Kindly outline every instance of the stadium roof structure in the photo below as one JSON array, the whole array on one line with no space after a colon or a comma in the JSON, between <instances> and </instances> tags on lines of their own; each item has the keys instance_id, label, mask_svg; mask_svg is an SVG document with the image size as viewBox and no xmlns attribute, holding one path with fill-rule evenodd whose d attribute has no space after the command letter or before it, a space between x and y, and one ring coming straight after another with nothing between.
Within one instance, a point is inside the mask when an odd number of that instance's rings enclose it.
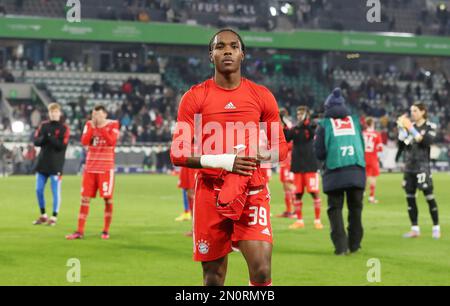
<instances>
[{"instance_id":1,"label":"stadium roof structure","mask_svg":"<svg viewBox=\"0 0 450 306\"><path fill-rule=\"evenodd\" d=\"M160 23L145 23L118 21L86 20L79 23L69 23L65 19L10 17L2 17L0 21L0 38L7 39L43 39L69 41L136 43L206 46L217 29L202 26L182 24ZM300 30L291 32L256 32L244 31L240 32L248 47L282 49L359 52L414 55L439 56L450 56L450 37L416 36L412 34L396 33L372 33L350 32L316 31L307 31Z\"/></svg>"}]
</instances>

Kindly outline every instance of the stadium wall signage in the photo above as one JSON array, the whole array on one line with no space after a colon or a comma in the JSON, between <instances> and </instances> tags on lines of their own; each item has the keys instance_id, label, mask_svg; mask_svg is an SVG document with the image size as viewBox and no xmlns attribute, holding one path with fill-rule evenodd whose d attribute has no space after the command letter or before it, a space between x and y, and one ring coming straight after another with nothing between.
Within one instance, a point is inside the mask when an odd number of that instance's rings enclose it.
<instances>
[{"instance_id":1,"label":"stadium wall signage","mask_svg":"<svg viewBox=\"0 0 450 306\"><path fill-rule=\"evenodd\" d=\"M69 23L65 19L2 17L0 21L0 38L57 40L68 41L80 41L159 44L180 45L193 45L206 46L211 36L217 29L191 25L160 23L140 23L136 22L89 20L84 20L79 23ZM242 31L241 34L249 47L328 51L365 52L391 54L442 56L450 56L450 38L446 37L422 36L416 36L412 34L386 33L376 33L317 31L297 31L281 33L256 32Z\"/></svg>"}]
</instances>

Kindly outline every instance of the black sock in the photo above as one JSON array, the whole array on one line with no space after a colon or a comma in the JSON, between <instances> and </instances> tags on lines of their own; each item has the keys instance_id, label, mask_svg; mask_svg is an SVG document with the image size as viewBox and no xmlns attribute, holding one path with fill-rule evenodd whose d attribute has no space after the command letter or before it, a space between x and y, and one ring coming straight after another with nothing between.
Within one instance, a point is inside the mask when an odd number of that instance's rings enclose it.
<instances>
[{"instance_id":1,"label":"black sock","mask_svg":"<svg viewBox=\"0 0 450 306\"><path fill-rule=\"evenodd\" d=\"M439 224L439 215L437 203L434 197L434 194L430 192L425 192L425 194L429 208L430 214L432 218L434 226L440 225Z\"/></svg>"},{"instance_id":2,"label":"black sock","mask_svg":"<svg viewBox=\"0 0 450 306\"><path fill-rule=\"evenodd\" d=\"M54 218L58 217L58 213L54 212L53 215L53 217L56 217Z\"/></svg>"},{"instance_id":3,"label":"black sock","mask_svg":"<svg viewBox=\"0 0 450 306\"><path fill-rule=\"evenodd\" d=\"M45 215L46 214L46 210L47 209L44 208L40 209L41 213L41 215Z\"/></svg>"},{"instance_id":4,"label":"black sock","mask_svg":"<svg viewBox=\"0 0 450 306\"><path fill-rule=\"evenodd\" d=\"M418 210L415 196L407 196L408 207L408 211L411 222L413 226L417 226L418 224Z\"/></svg>"}]
</instances>

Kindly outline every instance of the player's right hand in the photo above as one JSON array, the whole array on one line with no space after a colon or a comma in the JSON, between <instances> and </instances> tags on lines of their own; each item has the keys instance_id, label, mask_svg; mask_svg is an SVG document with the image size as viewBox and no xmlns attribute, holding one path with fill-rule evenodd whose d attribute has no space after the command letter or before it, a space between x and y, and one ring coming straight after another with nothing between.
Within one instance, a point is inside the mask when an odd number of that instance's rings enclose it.
<instances>
[{"instance_id":1,"label":"player's right hand","mask_svg":"<svg viewBox=\"0 0 450 306\"><path fill-rule=\"evenodd\" d=\"M257 158L249 157L241 157L237 156L234 163L233 169L233 173L245 176L252 176L254 171L257 169Z\"/></svg>"}]
</instances>

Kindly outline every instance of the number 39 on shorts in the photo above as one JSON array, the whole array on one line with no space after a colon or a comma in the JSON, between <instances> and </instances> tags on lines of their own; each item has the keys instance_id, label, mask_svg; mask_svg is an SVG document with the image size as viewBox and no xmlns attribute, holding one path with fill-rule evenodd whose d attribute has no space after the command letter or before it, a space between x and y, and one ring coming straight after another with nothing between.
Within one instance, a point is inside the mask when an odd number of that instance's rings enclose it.
<instances>
[{"instance_id":1,"label":"number 39 on shorts","mask_svg":"<svg viewBox=\"0 0 450 306\"><path fill-rule=\"evenodd\" d=\"M248 215L250 216L251 220L248 225L251 226L257 225L258 223L262 226L267 226L268 224L267 212L266 208L262 207L254 206L249 207L249 209L253 212Z\"/></svg>"}]
</instances>

